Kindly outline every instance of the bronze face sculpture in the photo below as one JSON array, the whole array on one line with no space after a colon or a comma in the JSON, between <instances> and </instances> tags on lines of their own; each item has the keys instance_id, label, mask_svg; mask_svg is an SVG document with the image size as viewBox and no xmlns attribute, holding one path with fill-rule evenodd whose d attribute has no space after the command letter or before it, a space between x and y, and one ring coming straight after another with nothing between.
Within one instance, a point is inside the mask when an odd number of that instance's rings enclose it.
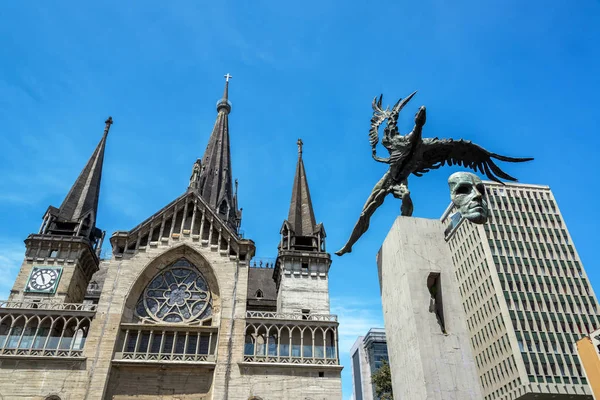
<instances>
[{"instance_id":1,"label":"bronze face sculpture","mask_svg":"<svg viewBox=\"0 0 600 400\"><path fill-rule=\"evenodd\" d=\"M452 202L463 217L472 222L478 224L484 224L487 220L489 212L487 202L485 198L485 189L482 181L479 177L472 173L466 172L456 172L449 177L448 181L450 192Z\"/></svg>"}]
</instances>

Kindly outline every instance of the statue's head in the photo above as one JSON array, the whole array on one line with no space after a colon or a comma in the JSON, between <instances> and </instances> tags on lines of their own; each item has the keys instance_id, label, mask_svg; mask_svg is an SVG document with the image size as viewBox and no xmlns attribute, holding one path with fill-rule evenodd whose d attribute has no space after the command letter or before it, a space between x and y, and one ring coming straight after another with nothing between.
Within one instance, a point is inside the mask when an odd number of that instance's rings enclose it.
<instances>
[{"instance_id":1,"label":"statue's head","mask_svg":"<svg viewBox=\"0 0 600 400\"><path fill-rule=\"evenodd\" d=\"M484 224L487 220L489 212L487 203L485 199L485 189L483 183L479 177L472 173L466 172L456 172L449 177L448 182L452 201L463 217L476 224Z\"/></svg>"}]
</instances>

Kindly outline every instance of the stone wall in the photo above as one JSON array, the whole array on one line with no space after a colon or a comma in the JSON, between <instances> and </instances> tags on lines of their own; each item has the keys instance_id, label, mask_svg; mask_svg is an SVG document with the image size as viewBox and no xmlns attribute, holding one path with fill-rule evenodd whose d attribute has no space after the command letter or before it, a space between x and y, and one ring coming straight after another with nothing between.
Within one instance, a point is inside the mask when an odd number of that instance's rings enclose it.
<instances>
[{"instance_id":1,"label":"stone wall","mask_svg":"<svg viewBox=\"0 0 600 400\"><path fill-rule=\"evenodd\" d=\"M277 306L278 312L287 313L300 312L304 309L310 310L310 313L317 314L329 314L330 310L327 265L323 264L306 263L309 268L303 268L300 261L295 262L285 261L281 267L281 275L280 284L277 297Z\"/></svg>"},{"instance_id":2,"label":"stone wall","mask_svg":"<svg viewBox=\"0 0 600 400\"><path fill-rule=\"evenodd\" d=\"M306 367L274 366L246 366L240 365L237 369L235 376L230 385L231 389L229 400L245 400L255 396L259 397L264 400L342 400L342 395L340 373L341 367L331 368ZM319 376L320 371L324 376Z\"/></svg>"},{"instance_id":3,"label":"stone wall","mask_svg":"<svg viewBox=\"0 0 600 400\"><path fill-rule=\"evenodd\" d=\"M111 371L110 384L107 390L106 399L119 400L146 400L167 399L190 400L210 400L212 395L210 392L213 381L213 370L191 366L181 366L156 365L152 366L123 366L113 367Z\"/></svg>"},{"instance_id":4,"label":"stone wall","mask_svg":"<svg viewBox=\"0 0 600 400\"><path fill-rule=\"evenodd\" d=\"M60 360L0 359L0 399L41 400L52 394L60 396L61 400L147 400L151 399L186 400L245 400L254 393L264 399L333 400L341 399L340 367L319 367L309 366L287 367L243 367L244 338L248 269L245 262L241 262L196 239L182 236L167 242L152 243L137 252L103 262L101 267L107 271L96 314L90 327L83 353L85 360ZM170 364L165 366L112 364L121 329L121 323L132 323L133 309L144 288L161 268L183 256L197 266L205 277L213 294L213 326L219 327L215 370L197 366L177 366ZM327 284L326 277L301 276L293 282L302 282L303 291L298 294L311 302L310 291L317 290L316 304L321 304L322 311L329 311Z\"/></svg>"}]
</instances>

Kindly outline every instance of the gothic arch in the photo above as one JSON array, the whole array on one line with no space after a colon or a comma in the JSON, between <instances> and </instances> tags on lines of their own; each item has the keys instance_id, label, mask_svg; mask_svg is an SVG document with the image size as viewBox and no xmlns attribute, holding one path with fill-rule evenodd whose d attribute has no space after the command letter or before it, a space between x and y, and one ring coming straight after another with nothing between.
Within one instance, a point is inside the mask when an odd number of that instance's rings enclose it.
<instances>
[{"instance_id":1,"label":"gothic arch","mask_svg":"<svg viewBox=\"0 0 600 400\"><path fill-rule=\"evenodd\" d=\"M185 244L172 248L153 259L145 266L130 287L126 300L122 318L122 322L131 322L134 320L135 308L140 297L146 288L155 277L178 260L184 258L196 268L201 273L207 284L212 296L213 321L212 325L218 325L219 321L219 311L221 308L221 299L218 281L217 277L211 265L202 254Z\"/></svg>"},{"instance_id":2,"label":"gothic arch","mask_svg":"<svg viewBox=\"0 0 600 400\"><path fill-rule=\"evenodd\" d=\"M226 199L223 199L220 204L219 209L218 208L219 213L226 217L226 219L228 218L230 207Z\"/></svg>"}]
</instances>

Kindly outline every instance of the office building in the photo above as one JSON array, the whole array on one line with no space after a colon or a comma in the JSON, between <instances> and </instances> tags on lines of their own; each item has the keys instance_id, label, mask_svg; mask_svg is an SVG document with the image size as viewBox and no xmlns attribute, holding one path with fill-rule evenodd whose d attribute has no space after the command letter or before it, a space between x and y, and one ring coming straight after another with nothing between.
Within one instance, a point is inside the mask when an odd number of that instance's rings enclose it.
<instances>
[{"instance_id":1,"label":"office building","mask_svg":"<svg viewBox=\"0 0 600 400\"><path fill-rule=\"evenodd\" d=\"M447 239L452 252L456 274L471 337L471 342L485 399L591 399L591 391L575 348L575 342L600 326L598 303L552 192L548 186L486 182L486 196L490 211L489 221L484 225L476 225L458 217L451 204L441 218L447 225Z\"/></svg>"},{"instance_id":2,"label":"office building","mask_svg":"<svg viewBox=\"0 0 600 400\"><path fill-rule=\"evenodd\" d=\"M600 328L589 335L584 337L577 342L577 347L579 358L582 364L587 379L596 400L600 399Z\"/></svg>"},{"instance_id":3,"label":"office building","mask_svg":"<svg viewBox=\"0 0 600 400\"><path fill-rule=\"evenodd\" d=\"M354 400L377 400L374 387L371 382L372 375L382 366L383 362L388 362L387 345L385 331L383 328L371 328L366 335L358 337L351 349L353 392Z\"/></svg>"}]
</instances>

